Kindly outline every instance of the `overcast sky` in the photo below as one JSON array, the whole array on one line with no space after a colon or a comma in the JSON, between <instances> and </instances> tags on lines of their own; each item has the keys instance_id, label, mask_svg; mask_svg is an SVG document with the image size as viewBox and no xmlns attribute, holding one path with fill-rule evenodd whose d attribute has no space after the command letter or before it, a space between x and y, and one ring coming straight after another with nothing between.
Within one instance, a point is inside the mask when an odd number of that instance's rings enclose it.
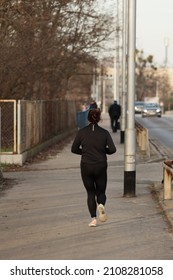
<instances>
[{"instance_id":1,"label":"overcast sky","mask_svg":"<svg viewBox=\"0 0 173 280\"><path fill-rule=\"evenodd\" d=\"M143 49L145 55L154 55L154 61L159 65L163 65L165 60L165 39L169 41L168 49L168 66L173 67L173 0L136 0L137 13L136 14L137 18L136 19L136 46L139 50ZM117 0L98 0L100 7L102 11L107 10L111 13L115 12L116 8ZM123 0L119 0L119 6L121 7Z\"/></svg>"},{"instance_id":2,"label":"overcast sky","mask_svg":"<svg viewBox=\"0 0 173 280\"><path fill-rule=\"evenodd\" d=\"M137 36L136 40L137 48L139 49L143 49L145 54L150 54L154 55L154 59L159 65L164 63L165 59L165 39L169 41L168 48L168 66L173 67L173 0L136 0L137 6L137 13L136 32L136 36Z\"/></svg>"}]
</instances>

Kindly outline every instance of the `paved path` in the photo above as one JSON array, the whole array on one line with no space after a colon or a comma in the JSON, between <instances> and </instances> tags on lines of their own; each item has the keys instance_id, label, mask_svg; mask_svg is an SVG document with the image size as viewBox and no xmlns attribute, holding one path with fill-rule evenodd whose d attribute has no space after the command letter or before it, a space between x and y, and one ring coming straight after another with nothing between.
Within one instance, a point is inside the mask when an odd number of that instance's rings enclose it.
<instances>
[{"instance_id":1,"label":"paved path","mask_svg":"<svg viewBox=\"0 0 173 280\"><path fill-rule=\"evenodd\" d=\"M123 198L124 154L124 145L120 143L120 137L119 132L111 134L117 147L117 153L109 157L107 200L106 208L109 219L106 223L99 223L97 228L89 228L88 223L90 219L86 204L86 194L81 181L79 166L80 157L70 152L71 142L56 156L43 162L28 166L27 171L4 173L4 177L15 180L14 186L0 195L0 259L14 260L34 259L32 260L41 259L73 260L80 259L82 260L117 259L123 260L128 259L137 259L142 260L159 259L168 260L173 259L173 235L158 203L152 198L151 191L151 185L161 182L162 178L162 162L152 162L148 163L138 159L136 167L136 197L132 198ZM101 125L109 130L109 120L107 116L104 116L104 120Z\"/></svg>"}]
</instances>

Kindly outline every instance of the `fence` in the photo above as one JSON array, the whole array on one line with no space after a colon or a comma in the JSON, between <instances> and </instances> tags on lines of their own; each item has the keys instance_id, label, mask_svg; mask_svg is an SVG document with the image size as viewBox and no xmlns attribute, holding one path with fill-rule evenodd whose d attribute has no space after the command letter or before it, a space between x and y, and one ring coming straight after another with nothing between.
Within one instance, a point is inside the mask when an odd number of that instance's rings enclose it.
<instances>
[{"instance_id":1,"label":"fence","mask_svg":"<svg viewBox=\"0 0 173 280\"><path fill-rule=\"evenodd\" d=\"M16 153L16 101L14 100L0 100L1 116L1 152L12 153Z\"/></svg>"},{"instance_id":2,"label":"fence","mask_svg":"<svg viewBox=\"0 0 173 280\"><path fill-rule=\"evenodd\" d=\"M1 116L1 161L3 162L4 155L18 155L23 153L29 150L58 135L68 131L76 129L76 109L75 102L66 100L37 101L15 100L0 100ZM8 157L6 157L6 162L8 162Z\"/></svg>"}]
</instances>

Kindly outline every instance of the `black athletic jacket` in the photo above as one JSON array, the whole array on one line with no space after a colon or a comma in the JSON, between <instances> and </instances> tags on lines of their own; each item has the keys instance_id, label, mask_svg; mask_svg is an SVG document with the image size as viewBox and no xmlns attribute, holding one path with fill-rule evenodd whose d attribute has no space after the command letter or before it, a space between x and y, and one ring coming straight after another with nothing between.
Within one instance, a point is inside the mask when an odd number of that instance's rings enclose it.
<instances>
[{"instance_id":1,"label":"black athletic jacket","mask_svg":"<svg viewBox=\"0 0 173 280\"><path fill-rule=\"evenodd\" d=\"M106 154L112 154L116 152L116 148L111 137L109 133L106 129L101 128L98 124L89 124L89 125L79 130L75 138L71 148L71 152L77 154L82 155L81 160L81 162L86 163L92 164L107 161L107 157Z\"/></svg>"}]
</instances>

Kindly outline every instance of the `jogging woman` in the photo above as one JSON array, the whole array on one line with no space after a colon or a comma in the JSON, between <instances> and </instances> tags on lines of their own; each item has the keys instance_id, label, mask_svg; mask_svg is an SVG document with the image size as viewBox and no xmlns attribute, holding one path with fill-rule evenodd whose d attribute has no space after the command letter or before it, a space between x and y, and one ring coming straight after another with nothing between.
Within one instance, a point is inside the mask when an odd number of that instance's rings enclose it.
<instances>
[{"instance_id":1,"label":"jogging woman","mask_svg":"<svg viewBox=\"0 0 173 280\"><path fill-rule=\"evenodd\" d=\"M107 216L105 212L106 197L107 177L107 154L110 155L116 152L116 148L111 137L109 132L105 129L99 126L98 123L101 119L101 113L100 109L91 109L88 114L89 125L79 130L75 138L71 148L72 153L76 154L81 155L81 165L80 163L81 170L81 174L82 180L87 192L87 201L88 207L91 217L91 221L89 224L90 227L95 227L97 224L97 216L96 212L98 209L99 215L99 220L103 222L107 221Z\"/></svg>"}]
</instances>

